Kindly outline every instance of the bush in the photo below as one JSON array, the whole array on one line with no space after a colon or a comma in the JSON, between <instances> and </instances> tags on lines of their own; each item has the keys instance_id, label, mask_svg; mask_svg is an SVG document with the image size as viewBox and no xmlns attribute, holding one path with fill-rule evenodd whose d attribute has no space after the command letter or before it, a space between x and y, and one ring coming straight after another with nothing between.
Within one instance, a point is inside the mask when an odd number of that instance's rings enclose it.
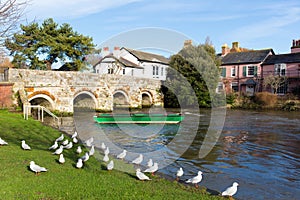
<instances>
[{"instance_id":1,"label":"bush","mask_svg":"<svg viewBox=\"0 0 300 200\"><path fill-rule=\"evenodd\" d=\"M254 101L258 104L259 104L266 107L274 107L277 102L277 96L278 95L267 92L262 92L258 93L255 93Z\"/></svg>"}]
</instances>

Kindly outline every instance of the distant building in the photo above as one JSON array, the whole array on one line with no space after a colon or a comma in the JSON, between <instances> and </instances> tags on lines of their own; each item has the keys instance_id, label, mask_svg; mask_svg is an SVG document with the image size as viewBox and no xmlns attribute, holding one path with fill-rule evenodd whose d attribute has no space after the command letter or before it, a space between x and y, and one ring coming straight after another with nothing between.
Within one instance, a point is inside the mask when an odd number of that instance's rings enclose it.
<instances>
[{"instance_id":1,"label":"distant building","mask_svg":"<svg viewBox=\"0 0 300 200\"><path fill-rule=\"evenodd\" d=\"M94 66L94 72L100 74L115 74L145 78L155 79L162 80L166 80L166 75L167 69L169 65L169 60L163 56L151 53L135 50L123 47L121 48L115 46L113 52L110 52L108 47L104 47L102 52L103 56Z\"/></svg>"},{"instance_id":2,"label":"distant building","mask_svg":"<svg viewBox=\"0 0 300 200\"><path fill-rule=\"evenodd\" d=\"M251 50L239 47L238 42L233 42L231 50L227 45L222 46L221 65L221 81L218 86L217 92L224 89L226 93L235 92L239 92L251 96L257 91L262 89L261 81L260 77L262 69L261 65L269 55L275 55L272 49L255 50Z\"/></svg>"}]
</instances>

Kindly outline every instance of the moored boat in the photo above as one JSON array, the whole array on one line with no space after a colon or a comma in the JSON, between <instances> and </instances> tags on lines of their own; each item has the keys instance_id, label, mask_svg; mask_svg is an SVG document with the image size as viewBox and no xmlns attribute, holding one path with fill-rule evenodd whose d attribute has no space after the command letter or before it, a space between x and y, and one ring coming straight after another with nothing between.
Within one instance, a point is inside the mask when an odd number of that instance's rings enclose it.
<instances>
[{"instance_id":1,"label":"moored boat","mask_svg":"<svg viewBox=\"0 0 300 200\"><path fill-rule=\"evenodd\" d=\"M119 114L113 113L102 113L93 117L95 122L104 124L115 123L137 123L144 124L155 123L172 124L176 124L181 122L184 118L184 116L180 113L167 113L169 114L153 113L149 114L145 113L133 113L127 114L117 113Z\"/></svg>"}]
</instances>

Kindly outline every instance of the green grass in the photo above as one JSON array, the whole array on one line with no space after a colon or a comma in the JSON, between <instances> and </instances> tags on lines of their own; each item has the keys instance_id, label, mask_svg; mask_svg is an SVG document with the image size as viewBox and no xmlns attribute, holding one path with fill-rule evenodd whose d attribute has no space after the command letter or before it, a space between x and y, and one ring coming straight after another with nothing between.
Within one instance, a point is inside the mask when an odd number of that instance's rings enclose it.
<instances>
[{"instance_id":1,"label":"green grass","mask_svg":"<svg viewBox=\"0 0 300 200\"><path fill-rule=\"evenodd\" d=\"M57 162L58 156L53 154L47 149L52 145L54 140L62 134L59 131L43 125L39 122L31 119L25 121L21 114L11 113L5 110L0 110L0 137L9 143L5 146L0 146L0 199L44 199L42 200L59 199L198 199L209 200L223 198L216 196L212 196L205 192L205 188L197 189L191 186L187 186L176 182L163 179L156 175L151 181L143 182L136 179L133 166L125 163L119 160L115 160L115 165L126 167L129 171L128 173L116 170L109 172L105 169L106 164L95 158L95 156L101 158L102 155L98 153L87 161L82 169L78 169L74 166L78 157L84 154L78 155L75 152L76 146L69 150L64 150L64 155L66 159L66 163L62 165ZM49 170L38 175L28 169L30 160L34 160L39 165L47 168ZM31 145L32 151L25 151L20 148L22 138L25 139L27 144Z\"/></svg>"}]
</instances>

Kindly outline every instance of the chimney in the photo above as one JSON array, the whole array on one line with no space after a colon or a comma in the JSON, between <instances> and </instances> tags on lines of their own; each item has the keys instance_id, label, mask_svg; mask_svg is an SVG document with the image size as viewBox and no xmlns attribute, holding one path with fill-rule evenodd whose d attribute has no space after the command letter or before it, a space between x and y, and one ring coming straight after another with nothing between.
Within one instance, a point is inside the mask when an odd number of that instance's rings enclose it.
<instances>
[{"instance_id":1,"label":"chimney","mask_svg":"<svg viewBox=\"0 0 300 200\"><path fill-rule=\"evenodd\" d=\"M184 48L185 48L192 45L192 40L185 40L184 43Z\"/></svg>"},{"instance_id":2,"label":"chimney","mask_svg":"<svg viewBox=\"0 0 300 200\"><path fill-rule=\"evenodd\" d=\"M114 48L113 55L117 58L121 57L120 56L120 47L115 46Z\"/></svg>"},{"instance_id":3,"label":"chimney","mask_svg":"<svg viewBox=\"0 0 300 200\"><path fill-rule=\"evenodd\" d=\"M232 49L234 49L238 50L239 48L239 42L232 42Z\"/></svg>"},{"instance_id":4,"label":"chimney","mask_svg":"<svg viewBox=\"0 0 300 200\"><path fill-rule=\"evenodd\" d=\"M230 49L226 43L222 45L222 56L224 56L230 52Z\"/></svg>"},{"instance_id":5,"label":"chimney","mask_svg":"<svg viewBox=\"0 0 300 200\"><path fill-rule=\"evenodd\" d=\"M110 54L109 47L103 47L102 56L103 57L104 57Z\"/></svg>"},{"instance_id":6,"label":"chimney","mask_svg":"<svg viewBox=\"0 0 300 200\"><path fill-rule=\"evenodd\" d=\"M293 40L291 49L291 53L299 53L300 51L300 39L298 40Z\"/></svg>"}]
</instances>

